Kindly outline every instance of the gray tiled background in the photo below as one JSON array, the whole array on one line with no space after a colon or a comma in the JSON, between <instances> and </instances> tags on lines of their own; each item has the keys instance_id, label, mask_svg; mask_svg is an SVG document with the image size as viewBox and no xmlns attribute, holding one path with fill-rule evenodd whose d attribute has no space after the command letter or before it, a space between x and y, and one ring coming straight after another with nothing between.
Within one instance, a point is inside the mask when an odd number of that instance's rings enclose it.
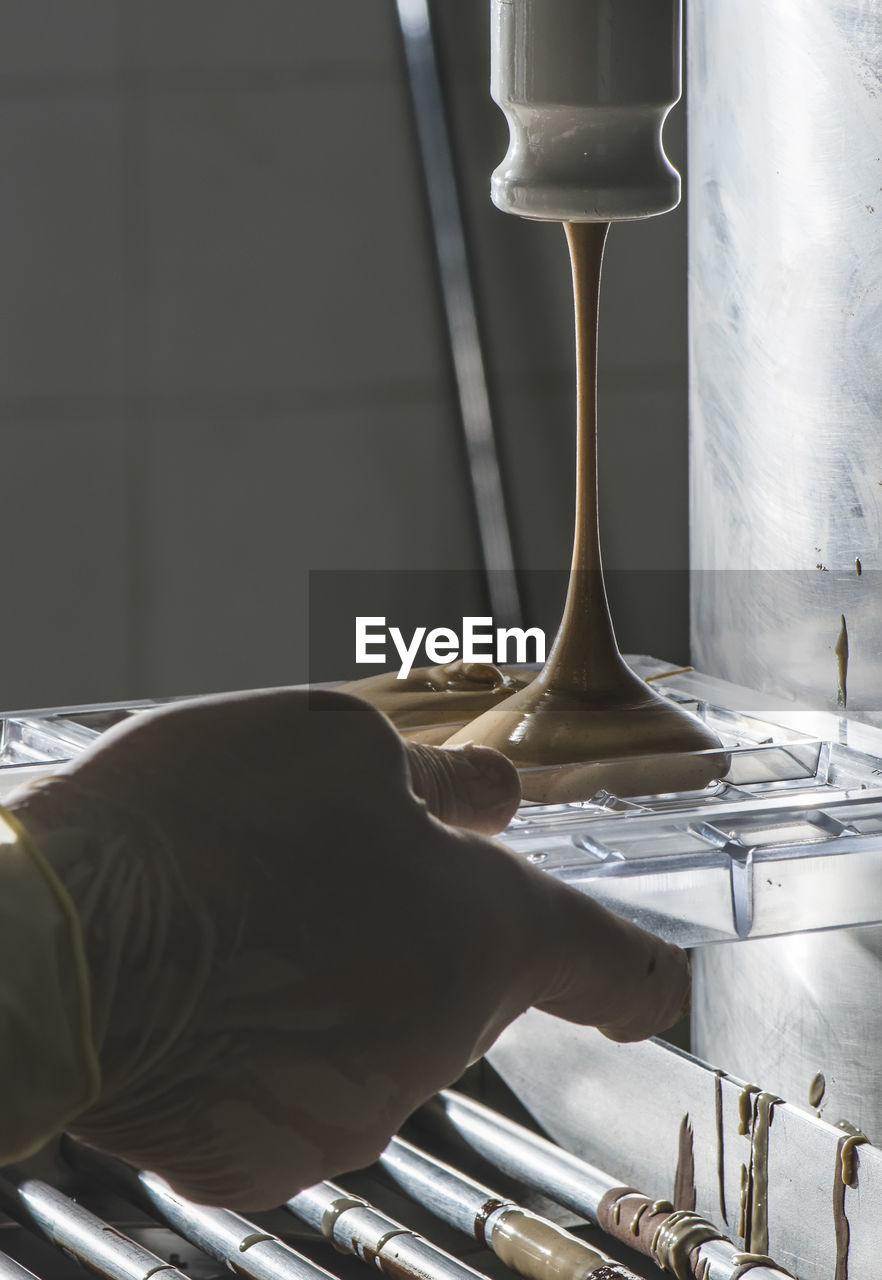
<instances>
[{"instance_id":1,"label":"gray tiled background","mask_svg":"<svg viewBox=\"0 0 882 1280\"><path fill-rule=\"evenodd\" d=\"M150 696L305 679L308 572L318 568L469 568L479 561L392 0L0 0L0 449L5 539L5 605L0 650L0 704L9 707ZM569 561L573 419L571 312L565 248L560 228L507 218L488 204L488 174L504 150L505 124L487 93L487 17L483 0L441 0L438 25L520 562L529 569L559 569ZM686 564L685 231L680 213L611 233L604 284L600 395L604 541L607 564L618 569L677 569ZM687 620L683 593L669 592L648 611L637 597L621 610L623 645L684 659ZM552 629L560 601L543 579L527 584L531 621ZM675 163L684 157L680 114L666 133Z\"/></svg>"}]
</instances>

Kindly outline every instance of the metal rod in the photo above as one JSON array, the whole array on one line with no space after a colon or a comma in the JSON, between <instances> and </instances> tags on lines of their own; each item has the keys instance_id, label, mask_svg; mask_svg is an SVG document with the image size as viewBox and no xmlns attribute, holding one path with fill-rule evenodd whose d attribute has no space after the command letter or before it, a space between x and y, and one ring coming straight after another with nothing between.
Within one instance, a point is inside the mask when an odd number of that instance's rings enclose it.
<instances>
[{"instance_id":1,"label":"metal rod","mask_svg":"<svg viewBox=\"0 0 882 1280\"><path fill-rule=\"evenodd\" d=\"M448 127L440 85L428 0L395 0L403 40L409 86L439 268L445 312L482 551L491 608L498 625L516 625L522 620L514 557L495 434Z\"/></svg>"},{"instance_id":2,"label":"metal rod","mask_svg":"<svg viewBox=\"0 0 882 1280\"><path fill-rule=\"evenodd\" d=\"M452 1091L444 1091L419 1114L430 1119L441 1115L469 1146L490 1161L503 1172L530 1186L543 1190L551 1199L596 1222L597 1207L605 1195L621 1184L617 1179L484 1106Z\"/></svg>"},{"instance_id":3,"label":"metal rod","mask_svg":"<svg viewBox=\"0 0 882 1280\"><path fill-rule=\"evenodd\" d=\"M19 1174L8 1168L0 1179L0 1204L5 1212L27 1227L34 1229L52 1244L72 1255L86 1268L112 1280L145 1280L159 1272L164 1273L163 1280L188 1280L181 1271L120 1233L104 1221L48 1184ZM16 1279L10 1271L10 1280Z\"/></svg>"},{"instance_id":4,"label":"metal rod","mask_svg":"<svg viewBox=\"0 0 882 1280\"><path fill-rule=\"evenodd\" d=\"M329 1182L323 1182L305 1190L287 1202L285 1207L293 1214L319 1231L339 1249L352 1254L396 1280L409 1275L418 1280L486 1280L479 1273L360 1198Z\"/></svg>"},{"instance_id":5,"label":"metal rod","mask_svg":"<svg viewBox=\"0 0 882 1280\"><path fill-rule=\"evenodd\" d=\"M297 1252L279 1239L238 1214L228 1210L196 1205L178 1194L155 1174L136 1170L129 1165L65 1138L62 1153L76 1168L102 1181L125 1197L158 1216L181 1236L238 1274L253 1280L337 1280L331 1273Z\"/></svg>"},{"instance_id":6,"label":"metal rod","mask_svg":"<svg viewBox=\"0 0 882 1280\"><path fill-rule=\"evenodd\" d=\"M420 1112L434 1129L441 1118L475 1151L511 1177L539 1191L648 1255L679 1277L700 1276L702 1280L734 1280L745 1272L745 1259L759 1255L747 1255L697 1214L680 1211L666 1212L663 1204L621 1185L615 1178L479 1103L451 1091L446 1091ZM788 1275L768 1260L750 1263L750 1280L783 1280Z\"/></svg>"},{"instance_id":7,"label":"metal rod","mask_svg":"<svg viewBox=\"0 0 882 1280\"><path fill-rule=\"evenodd\" d=\"M455 1229L469 1235L475 1235L476 1225L487 1202L496 1199L500 1204L505 1197L497 1197L493 1191L469 1179L451 1167L439 1161L429 1161L429 1157L401 1139L393 1138L381 1156L379 1163L388 1177L408 1195L418 1200Z\"/></svg>"},{"instance_id":8,"label":"metal rod","mask_svg":"<svg viewBox=\"0 0 882 1280\"><path fill-rule=\"evenodd\" d=\"M485 1244L508 1266L529 1280L581 1280L600 1275L605 1280L638 1280L633 1272L556 1224L529 1211L402 1139L393 1138L378 1162L395 1185L455 1228Z\"/></svg>"},{"instance_id":9,"label":"metal rod","mask_svg":"<svg viewBox=\"0 0 882 1280\"><path fill-rule=\"evenodd\" d=\"M32 1272L4 1253L0 1253L0 1280L41 1280Z\"/></svg>"}]
</instances>

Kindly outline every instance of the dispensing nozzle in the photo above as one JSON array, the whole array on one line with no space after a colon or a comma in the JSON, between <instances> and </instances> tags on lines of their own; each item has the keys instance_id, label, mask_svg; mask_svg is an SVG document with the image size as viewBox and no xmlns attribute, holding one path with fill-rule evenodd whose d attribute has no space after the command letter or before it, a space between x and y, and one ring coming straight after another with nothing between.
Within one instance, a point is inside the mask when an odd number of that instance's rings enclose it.
<instances>
[{"instance_id":1,"label":"dispensing nozzle","mask_svg":"<svg viewBox=\"0 0 882 1280\"><path fill-rule=\"evenodd\" d=\"M528 218L565 221L606 221L647 217L670 210L680 202L680 178L663 151L661 133L666 116L680 96L680 0L491 0L491 94L507 117L511 137L507 154L492 176L491 195L498 208Z\"/></svg>"}]
</instances>

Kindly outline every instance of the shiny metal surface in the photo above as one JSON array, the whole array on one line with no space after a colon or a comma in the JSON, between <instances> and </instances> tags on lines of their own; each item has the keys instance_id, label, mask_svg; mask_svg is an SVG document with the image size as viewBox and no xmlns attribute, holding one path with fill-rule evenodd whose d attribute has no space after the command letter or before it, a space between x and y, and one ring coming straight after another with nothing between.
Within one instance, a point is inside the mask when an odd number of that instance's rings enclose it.
<instances>
[{"instance_id":1,"label":"shiny metal surface","mask_svg":"<svg viewBox=\"0 0 882 1280\"><path fill-rule=\"evenodd\" d=\"M550 1221L524 1209L514 1201L491 1188L478 1182L402 1139L393 1137L380 1158L379 1164L393 1183L447 1223L471 1238L487 1244L503 1259L508 1267L529 1280L587 1280L599 1272L605 1280L638 1280L632 1271L597 1249L595 1241L589 1246ZM515 1234L521 1232L521 1248L506 1251L507 1227L512 1223ZM526 1228L530 1243L525 1245L523 1233Z\"/></svg>"},{"instance_id":2,"label":"shiny metal surface","mask_svg":"<svg viewBox=\"0 0 882 1280\"><path fill-rule=\"evenodd\" d=\"M875 1144L882 1144L882 1077L880 991L882 980L882 930L872 928L817 935L753 941L742 944L698 948L693 954L694 990L693 1017L693 1049L699 1055L742 1077L761 1081L764 1087L808 1108L810 1087L819 1072L826 1083L817 1114L834 1124L843 1118L861 1128Z\"/></svg>"},{"instance_id":3,"label":"shiny metal surface","mask_svg":"<svg viewBox=\"0 0 882 1280\"><path fill-rule=\"evenodd\" d=\"M441 1116L477 1152L505 1173L534 1187L581 1216L595 1220L598 1205L606 1193L622 1184L617 1169L611 1174L588 1164L584 1158L553 1147L545 1140L483 1106L453 1091L446 1090L426 1108L429 1116Z\"/></svg>"},{"instance_id":4,"label":"shiny metal surface","mask_svg":"<svg viewBox=\"0 0 882 1280\"><path fill-rule=\"evenodd\" d=\"M493 1191L399 1138L393 1138L380 1157L379 1163L388 1177L409 1195L418 1199L432 1212L464 1234L475 1236L476 1222L481 1221L484 1207L494 1197L501 1203L506 1197L496 1196Z\"/></svg>"},{"instance_id":5,"label":"shiny metal surface","mask_svg":"<svg viewBox=\"0 0 882 1280\"><path fill-rule=\"evenodd\" d=\"M164 1280L187 1280L183 1273L129 1238L52 1186L37 1179L16 1176L14 1171L6 1170L0 1178L0 1206L15 1219L36 1230L49 1242L75 1257L87 1270L112 1280L146 1280L158 1272L163 1273Z\"/></svg>"},{"instance_id":6,"label":"shiny metal surface","mask_svg":"<svg viewBox=\"0 0 882 1280\"><path fill-rule=\"evenodd\" d=\"M227 1210L196 1205L175 1193L161 1178L143 1171L139 1176L140 1186L143 1190L143 1202L158 1212L162 1219L183 1237L239 1275L255 1280L329 1280L330 1273L298 1253L285 1243L238 1214Z\"/></svg>"},{"instance_id":7,"label":"shiny metal surface","mask_svg":"<svg viewBox=\"0 0 882 1280\"><path fill-rule=\"evenodd\" d=\"M78 1143L65 1139L64 1155L76 1168L100 1180L128 1199L155 1213L184 1238L236 1273L252 1280L335 1280L331 1273L298 1253L282 1241L233 1211L194 1204L173 1190L164 1180L149 1172L137 1170L121 1161Z\"/></svg>"},{"instance_id":8,"label":"shiny metal surface","mask_svg":"<svg viewBox=\"0 0 882 1280\"><path fill-rule=\"evenodd\" d=\"M440 1177L470 1213L458 1224L466 1238L459 1246L445 1237L441 1248L433 1242L438 1224L411 1205L403 1223L380 1207L391 1197L396 1205L401 1202L386 1180L375 1181L370 1171L351 1175L371 1200L333 1183L321 1182L297 1194L285 1205L255 1222L229 1211L189 1202L156 1176L66 1137L22 1170L0 1170L0 1204L30 1230L20 1231L8 1223L0 1254L0 1276L5 1280L34 1280L21 1261L35 1266L37 1280L76 1280L69 1260L46 1264L31 1237L35 1233L58 1245L64 1254L110 1280L147 1280L158 1271L171 1271L170 1280L182 1280L181 1271L198 1280L216 1280L227 1270L252 1280L355 1280L352 1260L340 1261L342 1252L396 1280L475 1280L504 1274L500 1259L534 1280L578 1279L599 1270L598 1280L632 1280L646 1274L639 1261L634 1271L549 1221L502 1198L464 1174L404 1142L407 1195L419 1203L424 1197L412 1194L427 1168L434 1183ZM32 1164L89 1199L99 1216L31 1173ZM291 1233L304 1240L304 1249L318 1248L332 1268L331 1274L284 1243ZM496 1261L480 1248L487 1243L497 1255ZM302 1229L289 1214L308 1225Z\"/></svg>"},{"instance_id":9,"label":"shiny metal surface","mask_svg":"<svg viewBox=\"0 0 882 1280\"><path fill-rule=\"evenodd\" d=\"M849 713L878 724L882 715L882 432L882 94L882 9L863 0L746 0L737 6L707 3L690 5L688 35L689 155L692 634L693 660L709 673L837 711L842 698L836 646L844 617L848 636L847 705ZM701 1055L804 1103L811 1076L823 1071L828 1085L824 1116L844 1115L882 1138L882 933L864 931L726 947L697 954L693 1043Z\"/></svg>"},{"instance_id":10,"label":"shiny metal surface","mask_svg":"<svg viewBox=\"0 0 882 1280\"><path fill-rule=\"evenodd\" d=\"M498 208L524 217L564 221L601 221L644 217L668 211L680 201L680 178L664 153L660 137L665 117L680 95L680 0L491 0L491 94L506 116L511 136L507 153L491 178L491 196Z\"/></svg>"},{"instance_id":11,"label":"shiny metal surface","mask_svg":"<svg viewBox=\"0 0 882 1280\"><path fill-rule=\"evenodd\" d=\"M739 1131L739 1099L744 1081L725 1075L717 1077L711 1067L657 1040L625 1045L612 1043L595 1030L576 1026L531 1010L505 1031L489 1055L492 1064L548 1134L573 1154L654 1196L672 1195L682 1119L687 1114L692 1128L697 1212L737 1239L741 1166L750 1161L751 1137ZM777 1104L769 1132L768 1168L769 1253L800 1280L831 1280L837 1267L832 1195L840 1177L838 1147L843 1133L797 1105ZM845 1187L845 1209L850 1229L848 1280L879 1280L879 1224L882 1219L882 1149L858 1147L857 1185ZM469 1142L515 1174L513 1157L491 1147L489 1127L477 1139L467 1134ZM579 1213L577 1166L573 1165L566 1202L563 1182L555 1196ZM718 1078L722 1110L718 1129L716 1100ZM553 1165L534 1164L544 1175L552 1173ZM710 1275L718 1280L721 1263L715 1260ZM750 1280L760 1280L762 1269L752 1270ZM758 1003L765 999L765 984L757 992ZM717 1259L724 1250L705 1246Z\"/></svg>"},{"instance_id":12,"label":"shiny metal surface","mask_svg":"<svg viewBox=\"0 0 882 1280\"><path fill-rule=\"evenodd\" d=\"M0 1277L3 1280L39 1280L32 1272L4 1254L0 1253Z\"/></svg>"},{"instance_id":13,"label":"shiny metal surface","mask_svg":"<svg viewBox=\"0 0 882 1280\"><path fill-rule=\"evenodd\" d=\"M882 322L882 9L863 0L745 0L737 5L691 4L688 22L691 452L691 552L693 569L693 661L704 670L758 689L781 691L836 709L838 688L834 646L845 614L849 636L848 708L860 717L882 709L882 629L878 625L882 560L882 358L879 353Z\"/></svg>"},{"instance_id":14,"label":"shiny metal surface","mask_svg":"<svg viewBox=\"0 0 882 1280\"><path fill-rule=\"evenodd\" d=\"M606 1173L484 1106L450 1091L445 1091L438 1100L445 1119L476 1151L514 1177L582 1216L596 1221L600 1203L607 1191L622 1188L625 1181L617 1169L614 1176ZM708 1276L719 1276L721 1280L729 1280L739 1270L735 1261L739 1249L728 1240L702 1243L697 1250L692 1271L696 1271L706 1256L708 1260ZM755 1280L784 1280L785 1273L771 1266L753 1267ZM640 1190L652 1196L655 1192L641 1185L637 1179ZM554 1107L553 1093L546 1105Z\"/></svg>"},{"instance_id":15,"label":"shiny metal surface","mask_svg":"<svg viewBox=\"0 0 882 1280\"><path fill-rule=\"evenodd\" d=\"M286 1203L287 1209L330 1239L338 1250L353 1254L382 1273L396 1277L409 1276L421 1280L481 1280L480 1273L386 1214L330 1182L322 1182L301 1192Z\"/></svg>"}]
</instances>

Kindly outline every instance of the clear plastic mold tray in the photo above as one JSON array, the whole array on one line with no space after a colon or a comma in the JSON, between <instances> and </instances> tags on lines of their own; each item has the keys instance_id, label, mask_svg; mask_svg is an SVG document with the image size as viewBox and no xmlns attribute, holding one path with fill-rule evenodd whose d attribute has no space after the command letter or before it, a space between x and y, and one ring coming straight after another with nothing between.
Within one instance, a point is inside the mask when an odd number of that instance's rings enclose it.
<instances>
[{"instance_id":1,"label":"clear plastic mold tray","mask_svg":"<svg viewBox=\"0 0 882 1280\"><path fill-rule=\"evenodd\" d=\"M0 716L0 803L20 785L46 775L90 745L104 730L145 708L157 705L153 700L124 704L102 704L6 713Z\"/></svg>"},{"instance_id":2,"label":"clear plastic mold tray","mask_svg":"<svg viewBox=\"0 0 882 1280\"><path fill-rule=\"evenodd\" d=\"M523 805L502 838L514 852L654 932L684 946L882 922L882 731L829 713L805 709L688 671L657 679L665 665L647 657L629 657L629 664L658 690L699 715L715 729L732 757L728 775L703 790L623 799L603 792L584 802L558 805Z\"/></svg>"},{"instance_id":3,"label":"clear plastic mold tray","mask_svg":"<svg viewBox=\"0 0 882 1280\"><path fill-rule=\"evenodd\" d=\"M703 790L623 799L603 792L584 802L554 805L524 804L501 839L518 855L671 941L689 945L882 922L882 730L840 716L805 708L685 670L664 676L671 666L655 659L631 656L628 663L667 696L697 713L716 729L732 759L727 776ZM0 715L0 802L21 783L47 774L80 751L113 724L157 703L143 702L32 711Z\"/></svg>"}]
</instances>

